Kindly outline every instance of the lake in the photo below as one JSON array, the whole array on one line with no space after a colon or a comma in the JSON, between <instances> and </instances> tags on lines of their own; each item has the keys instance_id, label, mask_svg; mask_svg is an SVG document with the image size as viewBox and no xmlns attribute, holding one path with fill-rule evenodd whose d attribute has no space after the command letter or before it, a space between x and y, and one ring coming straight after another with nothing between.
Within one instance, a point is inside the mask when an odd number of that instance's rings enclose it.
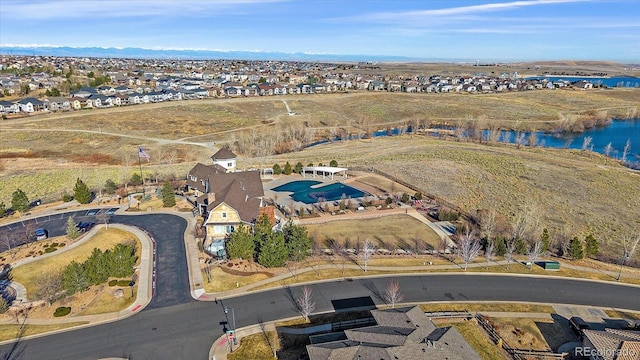
<instances>
[{"instance_id":1,"label":"lake","mask_svg":"<svg viewBox=\"0 0 640 360\"><path fill-rule=\"evenodd\" d=\"M588 81L596 85L602 84L608 87L640 87L640 78L632 77L587 77L559 76L538 76L536 77L530 77L526 78L527 80L542 79L547 79L553 82L563 80L565 80L573 83L579 81L583 80Z\"/></svg>"}]
</instances>

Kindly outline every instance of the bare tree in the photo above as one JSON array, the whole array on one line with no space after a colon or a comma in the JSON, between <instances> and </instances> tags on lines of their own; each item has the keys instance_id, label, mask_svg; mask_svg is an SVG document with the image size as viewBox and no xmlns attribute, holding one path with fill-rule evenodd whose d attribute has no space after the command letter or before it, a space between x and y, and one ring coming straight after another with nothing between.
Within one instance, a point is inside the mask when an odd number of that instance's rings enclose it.
<instances>
[{"instance_id":1,"label":"bare tree","mask_svg":"<svg viewBox=\"0 0 640 360\"><path fill-rule=\"evenodd\" d=\"M640 233L634 238L633 236L623 237L622 242L623 240L623 248L624 252L622 257L621 264L617 280L620 281L623 267L625 263L628 259L632 258L635 252L640 241Z\"/></svg>"},{"instance_id":2,"label":"bare tree","mask_svg":"<svg viewBox=\"0 0 640 360\"><path fill-rule=\"evenodd\" d=\"M542 254L543 252L543 245L541 240L538 240L529 246L528 251L527 249L527 254L529 262L530 270L532 270L534 264Z\"/></svg>"},{"instance_id":3,"label":"bare tree","mask_svg":"<svg viewBox=\"0 0 640 360\"><path fill-rule=\"evenodd\" d=\"M583 139L582 150L583 151L585 151L589 150L590 146L592 142L592 137L588 136L587 136Z\"/></svg>"},{"instance_id":4,"label":"bare tree","mask_svg":"<svg viewBox=\"0 0 640 360\"><path fill-rule=\"evenodd\" d=\"M96 219L104 224L107 230L108 230L109 226L109 222L111 217L109 214L104 213L100 213L96 215Z\"/></svg>"},{"instance_id":5,"label":"bare tree","mask_svg":"<svg viewBox=\"0 0 640 360\"><path fill-rule=\"evenodd\" d=\"M315 309L315 303L313 300L313 296L311 288L307 286L304 286L301 293L297 299L296 298L296 303L298 307L298 310L302 316L306 320L304 321L309 321L309 317Z\"/></svg>"},{"instance_id":6,"label":"bare tree","mask_svg":"<svg viewBox=\"0 0 640 360\"><path fill-rule=\"evenodd\" d=\"M482 234L480 235L489 241L493 239L495 230L497 225L496 215L496 211L492 208L482 213L480 220L480 225Z\"/></svg>"},{"instance_id":7,"label":"bare tree","mask_svg":"<svg viewBox=\"0 0 640 360\"><path fill-rule=\"evenodd\" d=\"M494 252L494 242L490 240L488 240L487 243L485 250L485 257L487 262L486 265L487 270L488 270L489 264L493 256Z\"/></svg>"},{"instance_id":8,"label":"bare tree","mask_svg":"<svg viewBox=\"0 0 640 360\"><path fill-rule=\"evenodd\" d=\"M464 270L466 271L469 263L476 259L480 253L481 249L481 244L476 238L475 233L472 229L471 231L467 225L464 233L460 233L458 237L459 243L459 247L460 255L464 263Z\"/></svg>"},{"instance_id":9,"label":"bare tree","mask_svg":"<svg viewBox=\"0 0 640 360\"><path fill-rule=\"evenodd\" d=\"M612 144L611 142L607 144L604 149L603 152L605 156L610 157L610 155L613 149Z\"/></svg>"},{"instance_id":10,"label":"bare tree","mask_svg":"<svg viewBox=\"0 0 640 360\"><path fill-rule=\"evenodd\" d=\"M630 139L628 139L623 149L622 157L622 161L623 163L626 162L627 157L631 148L631 144Z\"/></svg>"},{"instance_id":11,"label":"bare tree","mask_svg":"<svg viewBox=\"0 0 640 360\"><path fill-rule=\"evenodd\" d=\"M35 282L36 288L36 296L41 299L47 301L49 307L56 298L62 289L62 277L59 272L51 271L47 271L49 272L44 272L41 276L37 277Z\"/></svg>"},{"instance_id":12,"label":"bare tree","mask_svg":"<svg viewBox=\"0 0 640 360\"><path fill-rule=\"evenodd\" d=\"M386 303L390 304L394 309L396 304L404 300L404 296L401 294L400 287L399 283L397 279L392 279L389 283L383 295L383 297Z\"/></svg>"},{"instance_id":13,"label":"bare tree","mask_svg":"<svg viewBox=\"0 0 640 360\"><path fill-rule=\"evenodd\" d=\"M528 143L529 147L536 147L538 143L538 139L537 130L533 129L530 133L528 140Z\"/></svg>"},{"instance_id":14,"label":"bare tree","mask_svg":"<svg viewBox=\"0 0 640 360\"><path fill-rule=\"evenodd\" d=\"M515 143L517 148L518 148L522 147L525 143L526 138L526 134L523 132L517 132L515 139Z\"/></svg>"},{"instance_id":15,"label":"bare tree","mask_svg":"<svg viewBox=\"0 0 640 360\"><path fill-rule=\"evenodd\" d=\"M507 262L507 270L509 267L511 262L513 262L515 256L516 250L515 242L516 241L512 240L507 243L506 249L505 258Z\"/></svg>"},{"instance_id":16,"label":"bare tree","mask_svg":"<svg viewBox=\"0 0 640 360\"><path fill-rule=\"evenodd\" d=\"M375 245L368 239L366 239L363 245L363 247L360 255L361 255L364 266L364 273L365 271L366 273L368 264L373 254L375 253L376 249Z\"/></svg>"}]
</instances>

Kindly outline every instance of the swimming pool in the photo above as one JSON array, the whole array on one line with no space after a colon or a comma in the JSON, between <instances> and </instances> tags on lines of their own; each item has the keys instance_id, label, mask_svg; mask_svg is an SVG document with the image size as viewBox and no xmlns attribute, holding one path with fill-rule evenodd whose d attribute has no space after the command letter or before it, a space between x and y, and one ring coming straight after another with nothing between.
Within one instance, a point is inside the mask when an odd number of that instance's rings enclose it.
<instances>
[{"instance_id":1,"label":"swimming pool","mask_svg":"<svg viewBox=\"0 0 640 360\"><path fill-rule=\"evenodd\" d=\"M365 192L341 183L334 183L319 187L312 188L312 187L321 183L320 181L310 180L300 180L287 183L274 188L271 190L279 192L292 192L291 197L296 201L302 202L306 204L310 204L315 203L322 199L322 201L330 201L341 200L343 193L348 198L357 198L367 195Z\"/></svg>"}]
</instances>

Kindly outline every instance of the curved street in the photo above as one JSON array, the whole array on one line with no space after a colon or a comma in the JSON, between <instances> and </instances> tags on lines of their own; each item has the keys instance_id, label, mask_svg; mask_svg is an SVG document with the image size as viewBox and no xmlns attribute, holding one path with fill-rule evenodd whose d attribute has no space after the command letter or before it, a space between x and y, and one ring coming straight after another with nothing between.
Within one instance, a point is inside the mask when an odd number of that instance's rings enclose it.
<instances>
[{"instance_id":1,"label":"curved street","mask_svg":"<svg viewBox=\"0 0 640 360\"><path fill-rule=\"evenodd\" d=\"M132 359L207 359L212 342L223 334L224 322L228 321L224 306L234 308L237 328L298 315L294 300L300 290L295 286L252 293L216 302L198 302L191 298L183 236L186 226L185 219L168 214L114 216L111 221L144 228L157 242L157 291L152 301L145 310L122 320L17 342L0 347L0 353L4 359L91 359L113 357L124 357ZM455 301L518 301L600 306L635 310L640 311L640 287L609 283L560 278L451 273L427 275L396 275L406 302ZM346 306L366 303L383 304L380 296L389 282L388 277L345 279L311 285L317 312L330 311Z\"/></svg>"}]
</instances>

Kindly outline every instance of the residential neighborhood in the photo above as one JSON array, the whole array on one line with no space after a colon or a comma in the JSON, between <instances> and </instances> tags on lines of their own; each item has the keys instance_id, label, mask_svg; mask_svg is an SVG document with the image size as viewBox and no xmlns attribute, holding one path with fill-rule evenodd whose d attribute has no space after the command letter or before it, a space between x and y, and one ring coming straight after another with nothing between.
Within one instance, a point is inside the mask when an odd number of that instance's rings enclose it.
<instances>
[{"instance_id":1,"label":"residential neighborhood","mask_svg":"<svg viewBox=\"0 0 640 360\"><path fill-rule=\"evenodd\" d=\"M0 113L6 115L80 110L197 99L290 95L301 95L360 91L418 93L494 93L567 88L583 90L603 85L583 80L572 82L565 80L551 81L545 78L533 78L521 77L517 72L506 71L499 74L487 74L480 72L464 76L450 74L386 75L378 73L376 65L368 63L341 64L331 63L276 61L209 60L128 59L83 58L44 56L16 56L2 55L0 59L0 92L5 99L0 100Z\"/></svg>"}]
</instances>

